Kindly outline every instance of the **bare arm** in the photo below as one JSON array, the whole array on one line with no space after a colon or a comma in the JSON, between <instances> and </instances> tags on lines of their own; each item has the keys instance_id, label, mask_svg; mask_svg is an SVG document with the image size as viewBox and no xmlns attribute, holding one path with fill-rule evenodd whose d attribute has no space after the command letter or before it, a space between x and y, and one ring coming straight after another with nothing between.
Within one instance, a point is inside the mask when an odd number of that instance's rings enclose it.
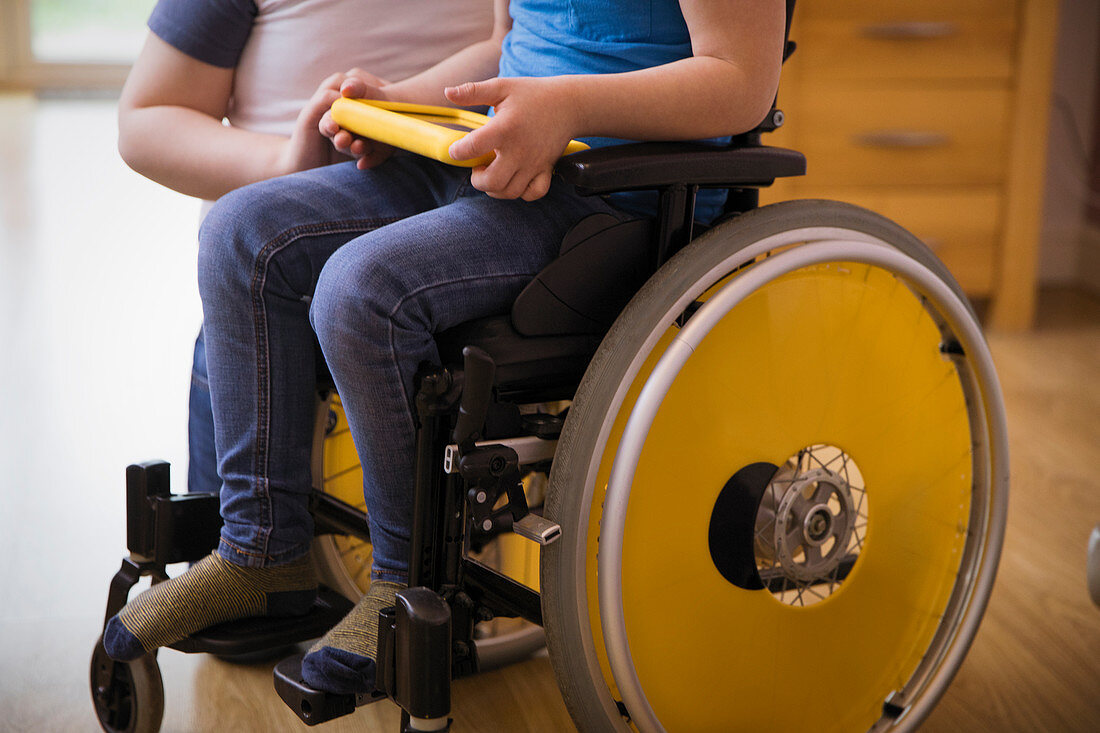
<instances>
[{"instance_id":1,"label":"bare arm","mask_svg":"<svg viewBox=\"0 0 1100 733\"><path fill-rule=\"evenodd\" d=\"M252 182L330 162L331 148L315 129L322 113L334 100L344 75L334 75L325 81L298 118L293 138L242 130L222 124L231 93L235 69L217 67L192 58L150 33L143 49L126 82L119 102L119 151L126 163L138 173L182 193L213 200L233 189Z\"/></svg>"},{"instance_id":2,"label":"bare arm","mask_svg":"<svg viewBox=\"0 0 1100 733\"><path fill-rule=\"evenodd\" d=\"M385 86L387 99L420 103L453 106L444 94L444 88L465 81L493 78L498 74L502 43L511 26L511 19L508 13L508 0L494 0L494 27L490 38L469 46L421 73L397 83Z\"/></svg>"},{"instance_id":3,"label":"bare arm","mask_svg":"<svg viewBox=\"0 0 1100 733\"><path fill-rule=\"evenodd\" d=\"M498 73L502 42L511 26L511 19L508 12L508 0L494 0L494 27L490 38L473 44L445 59L427 70L399 82L380 86L368 83L351 72L339 89L344 97L381 99L439 105L454 106L444 93L445 87L475 79L490 79ZM357 138L334 123L327 112L321 119L320 130L337 149L359 159L359 166L363 168L378 164L388 156L390 150L371 141ZM482 106L480 102L468 106Z\"/></svg>"},{"instance_id":4,"label":"bare arm","mask_svg":"<svg viewBox=\"0 0 1100 733\"><path fill-rule=\"evenodd\" d=\"M458 159L475 158L495 150L497 157L489 166L474 171L473 185L497 197L534 199L541 197L549 187L552 168L570 138L585 136L606 136L633 139L693 139L740 133L761 122L773 99L778 82L783 38L784 6L781 0L681 0L680 4L690 33L694 55L667 65L619 74L503 79L469 83L447 90L448 99L459 105L486 104L496 106L495 120L452 145L451 155Z\"/></svg>"}]
</instances>

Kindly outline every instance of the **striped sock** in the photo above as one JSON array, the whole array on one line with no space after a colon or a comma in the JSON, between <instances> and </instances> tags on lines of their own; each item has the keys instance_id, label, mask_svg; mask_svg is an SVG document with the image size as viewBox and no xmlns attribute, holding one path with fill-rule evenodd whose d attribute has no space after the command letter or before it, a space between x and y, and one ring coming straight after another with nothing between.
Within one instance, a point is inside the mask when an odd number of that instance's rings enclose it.
<instances>
[{"instance_id":1,"label":"striped sock","mask_svg":"<svg viewBox=\"0 0 1100 733\"><path fill-rule=\"evenodd\" d=\"M223 622L258 616L291 616L307 613L316 598L317 581L309 556L287 564L262 568L243 567L227 561L214 552L177 577L153 586L132 600L115 616L110 619L104 632L104 647L110 657L119 661L131 661L154 649L180 640L195 632Z\"/></svg>"},{"instance_id":2,"label":"striped sock","mask_svg":"<svg viewBox=\"0 0 1100 733\"><path fill-rule=\"evenodd\" d=\"M301 670L303 680L311 687L333 693L348 694L365 693L374 688L377 648L378 612L384 608L394 605L396 595L405 585L386 581L374 581L352 611L312 647L303 660Z\"/></svg>"}]
</instances>

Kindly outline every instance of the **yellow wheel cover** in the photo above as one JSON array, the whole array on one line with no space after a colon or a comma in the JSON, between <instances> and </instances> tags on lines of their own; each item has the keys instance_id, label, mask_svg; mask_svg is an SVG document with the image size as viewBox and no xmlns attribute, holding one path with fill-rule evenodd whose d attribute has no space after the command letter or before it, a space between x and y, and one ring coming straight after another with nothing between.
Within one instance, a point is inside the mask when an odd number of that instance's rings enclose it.
<instances>
[{"instance_id":1,"label":"yellow wheel cover","mask_svg":"<svg viewBox=\"0 0 1100 733\"><path fill-rule=\"evenodd\" d=\"M366 512L361 467L339 395L333 394L329 406L331 419L335 416L335 422L325 436L323 447L322 470L322 488L325 493ZM372 561L372 547L370 543L354 537L343 535L335 535L332 540L339 554L339 560L351 581L364 593L369 586Z\"/></svg>"},{"instance_id":2,"label":"yellow wheel cover","mask_svg":"<svg viewBox=\"0 0 1100 733\"><path fill-rule=\"evenodd\" d=\"M940 353L941 334L915 294L888 271L862 264L829 263L788 273L750 295L716 326L687 362L663 402L646 441L631 490L623 552L623 604L630 649L642 687L661 724L669 731L728 731L865 730L881 716L884 698L908 682L937 630L955 582L968 529L971 487L971 437L966 403L955 365ZM719 492L736 470L755 462L782 463L805 447L823 443L841 448L858 466L866 487L867 533L859 556L849 577L827 599L804 608L783 604L767 590L748 591L730 584L716 569L708 548L708 524ZM670 328L631 387L603 455L589 522L587 587L594 638L601 639L596 576L600 506L618 441L638 391L675 330ZM617 695L602 646L596 641L608 686Z\"/></svg>"}]
</instances>

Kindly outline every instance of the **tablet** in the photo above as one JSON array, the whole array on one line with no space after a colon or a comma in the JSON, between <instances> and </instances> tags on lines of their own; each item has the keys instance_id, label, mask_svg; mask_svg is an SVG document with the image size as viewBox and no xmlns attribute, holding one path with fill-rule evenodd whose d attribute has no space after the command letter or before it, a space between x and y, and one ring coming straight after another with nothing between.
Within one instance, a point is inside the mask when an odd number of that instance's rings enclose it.
<instances>
[{"instance_id":1,"label":"tablet","mask_svg":"<svg viewBox=\"0 0 1100 733\"><path fill-rule=\"evenodd\" d=\"M484 125L490 118L485 115L457 108L378 100L342 98L334 102L331 109L332 119L343 128L351 132L449 164L464 167L473 167L487 164L495 158L493 153L475 159L455 160L448 153L449 147L467 133ZM563 156L589 148L585 143L574 140L567 145Z\"/></svg>"}]
</instances>

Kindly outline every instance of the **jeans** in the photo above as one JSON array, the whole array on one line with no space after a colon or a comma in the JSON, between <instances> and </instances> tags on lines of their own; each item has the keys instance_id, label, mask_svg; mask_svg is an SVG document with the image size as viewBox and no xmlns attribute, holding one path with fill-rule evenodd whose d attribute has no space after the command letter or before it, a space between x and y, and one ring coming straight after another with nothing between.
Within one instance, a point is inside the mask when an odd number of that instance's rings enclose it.
<instances>
[{"instance_id":1,"label":"jeans","mask_svg":"<svg viewBox=\"0 0 1100 733\"><path fill-rule=\"evenodd\" d=\"M475 318L506 313L522 288L557 255L564 232L586 215L599 212L630 218L598 197L581 197L559 179L539 202L497 201L470 187L468 171L407 154L398 154L379 167L361 172L350 162L255 184L228 194L215 205L200 229L199 274L224 523L218 553L239 565L258 566L288 562L308 553L313 526L307 507L316 387L315 342L319 344L344 406L361 463L373 549L373 580L406 580L414 482L413 376L421 362L439 360L432 334Z\"/></svg>"},{"instance_id":2,"label":"jeans","mask_svg":"<svg viewBox=\"0 0 1100 733\"><path fill-rule=\"evenodd\" d=\"M217 472L217 463L215 446L213 417L207 371L205 342L201 329L195 342L192 373L189 396L188 437L189 458L188 465L187 488L188 492L218 492L221 485Z\"/></svg>"}]
</instances>

